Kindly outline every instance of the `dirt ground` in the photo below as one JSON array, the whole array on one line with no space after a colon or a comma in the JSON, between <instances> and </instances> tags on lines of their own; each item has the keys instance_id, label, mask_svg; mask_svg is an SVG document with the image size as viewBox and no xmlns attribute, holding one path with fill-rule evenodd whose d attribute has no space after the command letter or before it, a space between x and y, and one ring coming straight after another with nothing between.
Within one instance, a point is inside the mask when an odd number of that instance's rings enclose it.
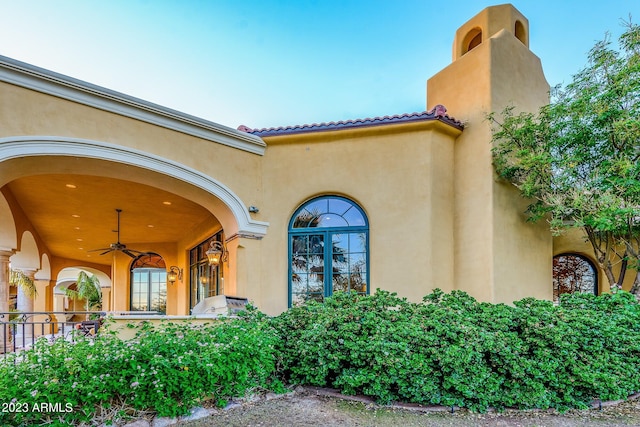
<instances>
[{"instance_id":1,"label":"dirt ground","mask_svg":"<svg viewBox=\"0 0 640 427\"><path fill-rule=\"evenodd\" d=\"M633 400L598 409L572 411L562 414L552 411L509 411L498 413L475 414L465 410L445 411L441 410L424 412L414 409L384 408L370 403L347 400L310 391L303 391L284 397L265 399L230 407L204 419L178 424L181 427L241 426L245 427L266 426L324 426L361 427L376 426L429 427L442 426L465 427L593 427L640 426L640 400Z\"/></svg>"}]
</instances>

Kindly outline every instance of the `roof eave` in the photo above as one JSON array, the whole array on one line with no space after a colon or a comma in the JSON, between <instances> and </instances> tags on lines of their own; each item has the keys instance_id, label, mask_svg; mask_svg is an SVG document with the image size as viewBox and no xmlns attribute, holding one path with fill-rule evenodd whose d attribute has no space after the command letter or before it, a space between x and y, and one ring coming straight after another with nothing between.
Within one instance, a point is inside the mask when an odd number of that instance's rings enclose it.
<instances>
[{"instance_id":1,"label":"roof eave","mask_svg":"<svg viewBox=\"0 0 640 427\"><path fill-rule=\"evenodd\" d=\"M95 108L124 116L245 151L260 155L264 154L266 145L259 136L240 131L217 123L206 120L115 91L29 64L7 57L0 55L0 81L43 93Z\"/></svg>"}]
</instances>

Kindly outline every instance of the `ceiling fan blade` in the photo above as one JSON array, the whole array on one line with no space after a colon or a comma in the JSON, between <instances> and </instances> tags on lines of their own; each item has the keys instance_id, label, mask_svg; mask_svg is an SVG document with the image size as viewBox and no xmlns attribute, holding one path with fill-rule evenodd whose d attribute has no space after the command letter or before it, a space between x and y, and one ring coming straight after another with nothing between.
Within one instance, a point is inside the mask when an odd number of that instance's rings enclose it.
<instances>
[{"instance_id":1,"label":"ceiling fan blade","mask_svg":"<svg viewBox=\"0 0 640 427\"><path fill-rule=\"evenodd\" d=\"M89 250L86 252L90 252L107 251L112 249L110 248L99 248L97 249Z\"/></svg>"},{"instance_id":2,"label":"ceiling fan blade","mask_svg":"<svg viewBox=\"0 0 640 427\"><path fill-rule=\"evenodd\" d=\"M135 258L139 255L134 254L132 251L133 250L126 249L122 249L122 252L129 256L133 258ZM136 252L138 252L137 250Z\"/></svg>"},{"instance_id":3,"label":"ceiling fan blade","mask_svg":"<svg viewBox=\"0 0 640 427\"><path fill-rule=\"evenodd\" d=\"M100 255L104 255L112 251L113 250L109 249L99 254Z\"/></svg>"}]
</instances>

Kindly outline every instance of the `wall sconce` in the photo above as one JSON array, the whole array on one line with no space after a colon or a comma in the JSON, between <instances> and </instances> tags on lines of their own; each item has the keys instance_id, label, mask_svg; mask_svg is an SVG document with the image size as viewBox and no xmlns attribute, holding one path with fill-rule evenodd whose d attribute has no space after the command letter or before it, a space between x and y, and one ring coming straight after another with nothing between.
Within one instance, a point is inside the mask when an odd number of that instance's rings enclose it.
<instances>
[{"instance_id":1,"label":"wall sconce","mask_svg":"<svg viewBox=\"0 0 640 427\"><path fill-rule=\"evenodd\" d=\"M225 248L221 241L212 241L210 244L210 248L206 251L206 255L208 259L209 265L214 266L218 266L222 262L226 262L228 258L228 252Z\"/></svg>"},{"instance_id":2,"label":"wall sconce","mask_svg":"<svg viewBox=\"0 0 640 427\"><path fill-rule=\"evenodd\" d=\"M167 279L172 286L176 280L178 280L182 281L183 274L183 270L176 266L171 266L168 272L167 273Z\"/></svg>"}]
</instances>

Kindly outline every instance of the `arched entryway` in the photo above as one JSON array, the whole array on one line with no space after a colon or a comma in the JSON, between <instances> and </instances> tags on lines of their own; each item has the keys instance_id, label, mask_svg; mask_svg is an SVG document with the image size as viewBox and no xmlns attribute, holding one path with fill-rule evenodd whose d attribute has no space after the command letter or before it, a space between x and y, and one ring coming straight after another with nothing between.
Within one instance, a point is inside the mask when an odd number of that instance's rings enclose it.
<instances>
[{"instance_id":1,"label":"arched entryway","mask_svg":"<svg viewBox=\"0 0 640 427\"><path fill-rule=\"evenodd\" d=\"M215 179L172 160L112 144L69 138L37 137L17 137L0 139L0 188L8 195L12 218L19 218L15 225L0 224L0 233L10 234L10 228L33 228L43 231L36 239L39 251L49 257L54 275L68 265L79 264L99 269L106 265L111 266L109 305L111 310L126 311L131 309L131 257L121 251L90 251L94 249L108 248L118 243L144 253L155 252L165 260L165 268L174 267L186 272L189 268L188 252L202 241L224 230L224 235L235 242L229 246L231 262L225 264L228 289L234 290L236 285L234 271L238 266L233 252L241 239L259 238L266 233L267 224L253 219L243 201L229 188ZM167 313L187 315L190 301L188 273L167 288ZM116 234L116 209L122 209L120 233Z\"/></svg>"}]
</instances>

